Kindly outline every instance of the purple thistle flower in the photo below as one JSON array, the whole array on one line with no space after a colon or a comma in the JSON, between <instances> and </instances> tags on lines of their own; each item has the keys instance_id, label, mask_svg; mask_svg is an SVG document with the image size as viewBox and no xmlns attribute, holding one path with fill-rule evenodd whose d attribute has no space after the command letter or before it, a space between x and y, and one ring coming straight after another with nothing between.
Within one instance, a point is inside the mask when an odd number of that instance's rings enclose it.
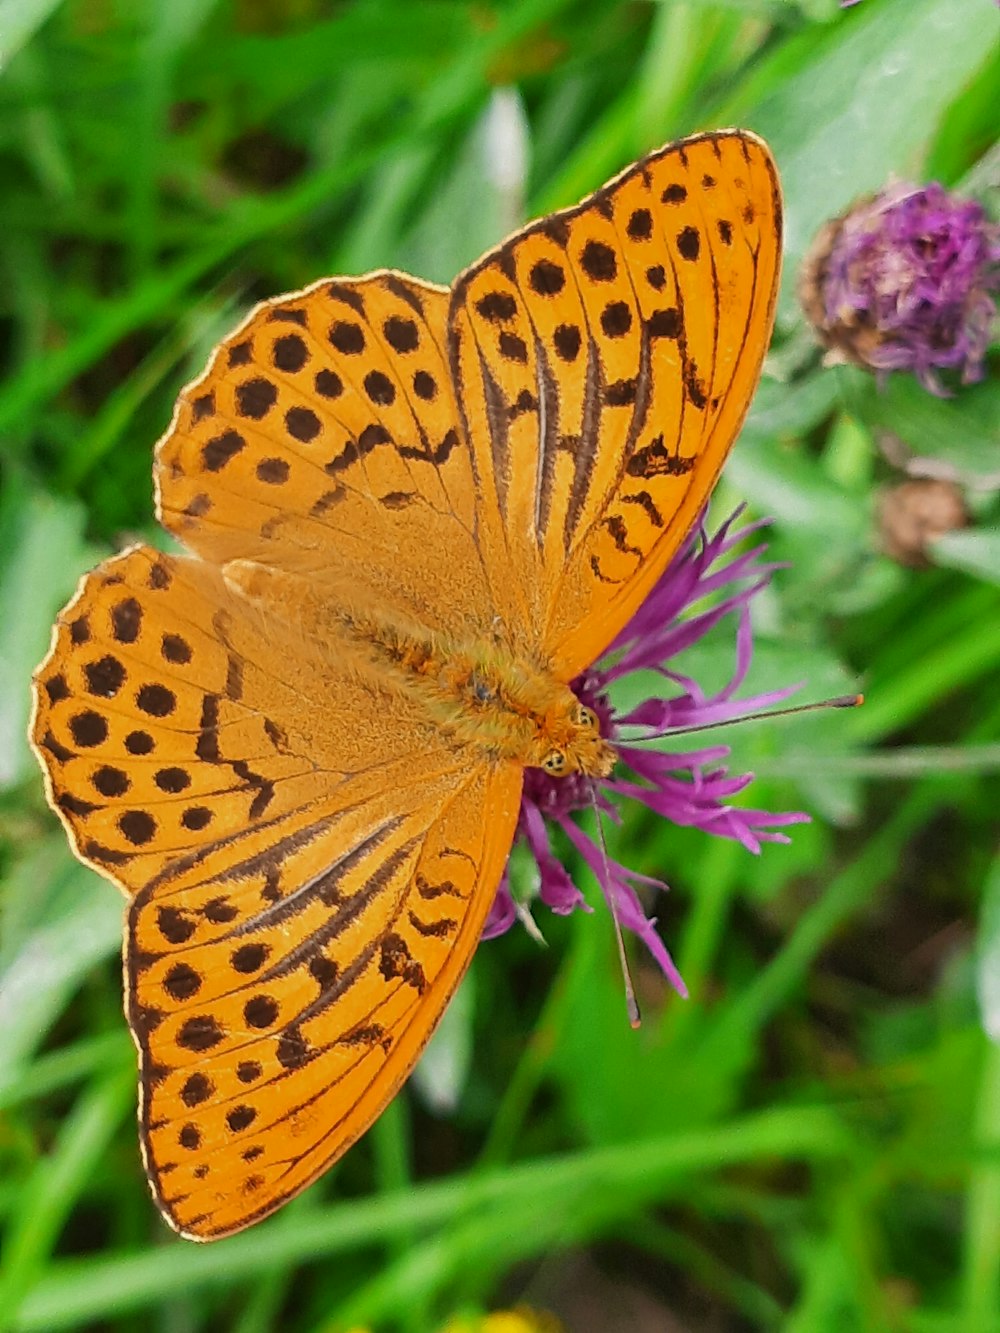
<instances>
[{"instance_id":1,"label":"purple thistle flower","mask_svg":"<svg viewBox=\"0 0 1000 1333\"><path fill-rule=\"evenodd\" d=\"M614 798L633 798L671 822L737 841L756 855L765 841L789 842L781 827L809 820L804 813L774 813L732 805L732 798L752 781L752 774L730 776L724 762L730 751L723 744L692 750L652 750L637 742L644 738L736 719L786 699L798 685L737 700L752 659L750 600L767 584L776 565L762 562L765 544L738 554L734 549L764 524L757 522L733 530L739 510L710 538L699 523L634 617L609 648L604 660L573 681L573 691L599 718L601 735L616 749L620 769L598 784L578 773L553 778L540 769L526 770L517 833L538 866L537 898L561 916L578 909L593 911L567 870L551 850L548 825L559 826L596 878L611 910L622 926L642 939L672 985L683 997L688 992L636 891L637 884L666 890L664 882L636 873L607 856L603 848L572 820L573 812L596 807L616 823L619 817ZM735 670L726 686L712 696L670 666L671 660L703 637L730 612L738 616ZM673 690L668 698L652 693L622 714L615 711L607 694L613 683L639 670L657 674ZM503 933L520 917L531 930L535 928L526 907L516 904L505 872L483 932L483 939Z\"/></svg>"},{"instance_id":2,"label":"purple thistle flower","mask_svg":"<svg viewBox=\"0 0 1000 1333\"><path fill-rule=\"evenodd\" d=\"M988 223L980 203L950 195L938 182L919 187L900 183L858 203L846 214L823 227L803 263L800 282L801 301L822 342L841 358L872 369L881 376L896 370L912 371L927 390L944 397L947 393L938 371L959 370L963 384L981 379L996 308L991 293L1000 289L1000 229Z\"/></svg>"}]
</instances>

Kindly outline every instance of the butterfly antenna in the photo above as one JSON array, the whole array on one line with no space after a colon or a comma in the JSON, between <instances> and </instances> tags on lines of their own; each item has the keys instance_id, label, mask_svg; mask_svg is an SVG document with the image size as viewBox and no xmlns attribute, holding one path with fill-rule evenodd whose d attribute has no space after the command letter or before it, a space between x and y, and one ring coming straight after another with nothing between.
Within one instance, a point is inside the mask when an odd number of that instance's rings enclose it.
<instances>
[{"instance_id":1,"label":"butterfly antenna","mask_svg":"<svg viewBox=\"0 0 1000 1333\"><path fill-rule=\"evenodd\" d=\"M630 1025L634 1030L641 1026L642 1019L635 993L618 913L612 892L606 895L612 918L625 990L626 1005ZM606 883L610 884L611 880L610 864L600 807L597 800L596 785L591 780L589 784L591 800L595 813Z\"/></svg>"},{"instance_id":2,"label":"butterfly antenna","mask_svg":"<svg viewBox=\"0 0 1000 1333\"><path fill-rule=\"evenodd\" d=\"M846 708L857 707L864 703L864 694L858 694L839 696L825 700L783 708L764 710L718 721L683 727L671 727L663 731L652 733L629 740L630 744L705 731L752 721L776 718L831 708Z\"/></svg>"}]
</instances>

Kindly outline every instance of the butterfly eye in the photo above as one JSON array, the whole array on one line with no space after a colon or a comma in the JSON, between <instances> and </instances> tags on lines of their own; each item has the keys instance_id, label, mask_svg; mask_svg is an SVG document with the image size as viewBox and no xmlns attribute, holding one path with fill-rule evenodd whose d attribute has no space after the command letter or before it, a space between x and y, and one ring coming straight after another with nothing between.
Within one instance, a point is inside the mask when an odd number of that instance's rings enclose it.
<instances>
[{"instance_id":1,"label":"butterfly eye","mask_svg":"<svg viewBox=\"0 0 1000 1333\"><path fill-rule=\"evenodd\" d=\"M599 732L599 723L596 713L591 709L581 704L577 712L577 725L592 731L596 733Z\"/></svg>"},{"instance_id":2,"label":"butterfly eye","mask_svg":"<svg viewBox=\"0 0 1000 1333\"><path fill-rule=\"evenodd\" d=\"M472 693L477 703L484 704L488 702L493 698L493 694L487 682L482 679L477 673L474 673L471 680Z\"/></svg>"},{"instance_id":3,"label":"butterfly eye","mask_svg":"<svg viewBox=\"0 0 1000 1333\"><path fill-rule=\"evenodd\" d=\"M562 751L554 750L547 755L543 761L542 766L545 771L551 775L556 776L562 776L566 771L566 756Z\"/></svg>"}]
</instances>

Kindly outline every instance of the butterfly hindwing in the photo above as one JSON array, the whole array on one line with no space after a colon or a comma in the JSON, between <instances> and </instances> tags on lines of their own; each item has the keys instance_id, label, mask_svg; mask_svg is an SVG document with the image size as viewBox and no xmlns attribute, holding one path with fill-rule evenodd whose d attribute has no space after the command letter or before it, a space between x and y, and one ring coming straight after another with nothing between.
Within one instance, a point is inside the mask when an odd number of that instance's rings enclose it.
<instances>
[{"instance_id":1,"label":"butterfly hindwing","mask_svg":"<svg viewBox=\"0 0 1000 1333\"><path fill-rule=\"evenodd\" d=\"M33 741L48 773L50 797L81 856L131 894L179 859L203 855L210 846L220 861L245 856L244 845L263 847L304 817L314 802L350 781L378 787L390 765L401 771L425 754L460 770L467 758L448 747L437 729L399 695L384 695L352 672L329 662L309 636L233 591L219 569L205 562L139 546L107 561L84 578L76 596L57 621L49 656L36 673Z\"/></svg>"},{"instance_id":2,"label":"butterfly hindwing","mask_svg":"<svg viewBox=\"0 0 1000 1333\"><path fill-rule=\"evenodd\" d=\"M473 954L513 837L521 786L517 768L480 768L408 784L402 775L371 800L343 809L317 802L311 826L254 858L209 876L197 865L157 880L135 897L129 915L125 958L129 1017L140 1053L141 1134L147 1168L158 1202L173 1225L191 1238L210 1239L231 1233L267 1215L306 1186L364 1132L412 1069Z\"/></svg>"},{"instance_id":3,"label":"butterfly hindwing","mask_svg":"<svg viewBox=\"0 0 1000 1333\"><path fill-rule=\"evenodd\" d=\"M568 680L594 660L637 609L702 509L749 405L772 324L780 261L780 200L775 169L766 147L751 134L732 132L697 136L643 159L575 208L554 214L516 234L460 277L453 288L450 350L456 391L490 520L503 530L511 560L526 588L541 650L557 676Z\"/></svg>"}]
</instances>

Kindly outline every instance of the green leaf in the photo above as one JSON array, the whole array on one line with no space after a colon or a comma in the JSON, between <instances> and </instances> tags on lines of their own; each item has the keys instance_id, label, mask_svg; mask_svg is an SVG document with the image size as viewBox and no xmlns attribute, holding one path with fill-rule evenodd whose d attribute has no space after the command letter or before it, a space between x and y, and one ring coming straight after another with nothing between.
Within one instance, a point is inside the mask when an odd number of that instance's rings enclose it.
<instances>
[{"instance_id":1,"label":"green leaf","mask_svg":"<svg viewBox=\"0 0 1000 1333\"><path fill-rule=\"evenodd\" d=\"M984 884L976 951L976 966L977 986L981 1019L984 1029L992 1040L1000 1046L1000 856L993 860Z\"/></svg>"},{"instance_id":2,"label":"green leaf","mask_svg":"<svg viewBox=\"0 0 1000 1333\"><path fill-rule=\"evenodd\" d=\"M912 375L898 373L890 375L880 387L873 376L856 367L837 367L836 376L845 406L873 429L889 432L904 442L915 456L932 459L955 472L958 479L995 485L1000 476L1000 380L994 379L957 390L954 398L941 398L924 389Z\"/></svg>"},{"instance_id":3,"label":"green leaf","mask_svg":"<svg viewBox=\"0 0 1000 1333\"><path fill-rule=\"evenodd\" d=\"M122 909L121 896L91 870L79 864L54 839L40 847L7 878L6 890L13 898L30 903L41 886L52 880L53 896L46 920L18 939L16 951L7 958L0 973L0 1078L5 1083L16 1082L22 1065L31 1057L85 975L97 964L120 948ZM52 875L53 849L58 850L57 871Z\"/></svg>"},{"instance_id":4,"label":"green leaf","mask_svg":"<svg viewBox=\"0 0 1000 1333\"><path fill-rule=\"evenodd\" d=\"M934 560L938 564L962 570L992 584L1000 585L1000 528L985 528L967 531L957 531L946 534L930 545Z\"/></svg>"},{"instance_id":5,"label":"green leaf","mask_svg":"<svg viewBox=\"0 0 1000 1333\"><path fill-rule=\"evenodd\" d=\"M10 470L0 506L0 539L6 551L6 560L0 568L0 624L4 629L0 648L0 788L16 783L34 768L26 738L30 701L31 673L46 652L55 613L68 598L81 573L93 562L93 551L83 542L83 511L79 505L30 488L21 474Z\"/></svg>"}]
</instances>

